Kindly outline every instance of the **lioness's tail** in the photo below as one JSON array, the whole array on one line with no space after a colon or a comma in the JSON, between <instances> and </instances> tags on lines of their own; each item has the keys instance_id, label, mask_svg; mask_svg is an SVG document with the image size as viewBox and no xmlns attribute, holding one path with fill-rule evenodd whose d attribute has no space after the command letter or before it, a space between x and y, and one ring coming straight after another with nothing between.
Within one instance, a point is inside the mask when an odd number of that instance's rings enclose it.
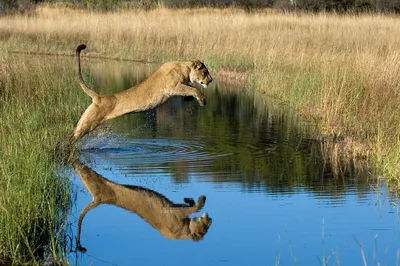
<instances>
[{"instance_id":1,"label":"lioness's tail","mask_svg":"<svg viewBox=\"0 0 400 266\"><path fill-rule=\"evenodd\" d=\"M86 47L86 45L84 44L80 44L76 49L76 60L78 79L79 83L81 87L86 94L92 98L99 95L99 94L94 91L87 86L84 81L82 75L81 71L80 56L81 51L85 49Z\"/></svg>"}]
</instances>

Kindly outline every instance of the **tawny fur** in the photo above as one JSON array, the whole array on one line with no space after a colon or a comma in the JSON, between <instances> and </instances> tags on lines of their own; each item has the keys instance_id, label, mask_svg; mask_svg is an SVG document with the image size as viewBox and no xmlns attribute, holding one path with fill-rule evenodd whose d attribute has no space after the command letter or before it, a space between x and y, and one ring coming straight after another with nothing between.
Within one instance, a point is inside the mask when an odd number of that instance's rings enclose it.
<instances>
[{"instance_id":1,"label":"tawny fur","mask_svg":"<svg viewBox=\"0 0 400 266\"><path fill-rule=\"evenodd\" d=\"M72 145L89 132L93 130L105 121L131 112L139 112L148 110L154 108L163 103L173 96L191 96L195 98L201 106L205 105L205 96L195 88L192 84L197 83L205 87L212 82L212 78L204 64L200 60L183 62L171 62L165 63L145 80L136 86L112 95L100 95L88 87L83 80L81 72L80 55L81 51L86 48L86 44L81 44L76 49L76 58L77 72L80 86L86 94L92 98L92 103L85 111L76 125L70 138L70 142Z\"/></svg>"},{"instance_id":2,"label":"tawny fur","mask_svg":"<svg viewBox=\"0 0 400 266\"><path fill-rule=\"evenodd\" d=\"M191 214L197 212L203 208L206 198L205 196L199 196L197 204L192 198L184 198L185 204L176 204L158 192L138 186L126 185L120 185L110 181L83 164L80 160L76 159L72 164L83 183L93 197L92 202L87 205L82 211L78 220L77 245L78 249L82 249L80 242L80 237L82 222L84 217L88 211L102 204L111 204L135 213L145 220L153 227L158 230L161 234L170 239L191 239L196 241L201 240L206 233L213 220L205 213L201 217L193 218L187 217Z\"/></svg>"}]
</instances>

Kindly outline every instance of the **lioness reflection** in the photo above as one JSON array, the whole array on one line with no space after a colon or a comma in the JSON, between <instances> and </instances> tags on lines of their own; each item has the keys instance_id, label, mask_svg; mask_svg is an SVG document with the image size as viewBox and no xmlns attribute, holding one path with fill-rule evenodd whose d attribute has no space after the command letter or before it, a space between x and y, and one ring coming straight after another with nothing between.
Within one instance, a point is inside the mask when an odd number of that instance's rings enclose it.
<instances>
[{"instance_id":1,"label":"lioness reflection","mask_svg":"<svg viewBox=\"0 0 400 266\"><path fill-rule=\"evenodd\" d=\"M211 224L212 220L205 212L201 217L193 218L187 216L202 209L205 203L206 197L200 196L197 203L191 198L184 198L185 204L176 204L158 192L138 186L128 185L120 185L110 181L97 173L85 165L79 160L75 160L72 164L75 170L80 177L83 183L93 197L92 202L87 205L82 211L79 217L78 223L77 242L77 248L81 250L85 250L80 244L80 235L82 222L84 217L88 211L102 204L112 204L133 212L140 216L167 238L172 239L191 239L195 241L201 240L206 233Z\"/></svg>"}]
</instances>

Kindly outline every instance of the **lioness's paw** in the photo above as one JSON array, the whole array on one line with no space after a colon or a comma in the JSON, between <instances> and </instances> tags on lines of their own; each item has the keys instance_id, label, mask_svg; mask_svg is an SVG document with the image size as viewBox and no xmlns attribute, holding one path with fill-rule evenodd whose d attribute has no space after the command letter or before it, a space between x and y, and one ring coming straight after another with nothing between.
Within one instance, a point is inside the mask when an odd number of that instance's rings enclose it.
<instances>
[{"instance_id":1,"label":"lioness's paw","mask_svg":"<svg viewBox=\"0 0 400 266\"><path fill-rule=\"evenodd\" d=\"M193 207L195 204L195 200L194 202L193 198L184 198L184 202L190 206L191 207Z\"/></svg>"},{"instance_id":2,"label":"lioness's paw","mask_svg":"<svg viewBox=\"0 0 400 266\"><path fill-rule=\"evenodd\" d=\"M198 198L198 203L201 207L202 206L204 205L206 200L206 196L202 195Z\"/></svg>"}]
</instances>

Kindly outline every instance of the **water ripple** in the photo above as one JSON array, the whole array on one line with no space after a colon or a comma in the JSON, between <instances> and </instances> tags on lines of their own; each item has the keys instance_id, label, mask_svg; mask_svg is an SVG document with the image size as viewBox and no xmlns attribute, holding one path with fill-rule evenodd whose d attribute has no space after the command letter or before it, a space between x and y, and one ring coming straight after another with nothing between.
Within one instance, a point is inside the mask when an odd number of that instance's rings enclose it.
<instances>
[{"instance_id":1,"label":"water ripple","mask_svg":"<svg viewBox=\"0 0 400 266\"><path fill-rule=\"evenodd\" d=\"M118 156L118 160L122 161L127 160L142 162L147 164L152 163L189 162L209 161L215 159L215 158L229 155L229 153L223 154L205 149L205 145L203 143L196 141L191 141L167 139L113 139L112 142L104 143L101 145L97 145L97 148L85 148L85 152L101 154L116 155ZM99 140L100 143L105 141Z\"/></svg>"}]
</instances>

